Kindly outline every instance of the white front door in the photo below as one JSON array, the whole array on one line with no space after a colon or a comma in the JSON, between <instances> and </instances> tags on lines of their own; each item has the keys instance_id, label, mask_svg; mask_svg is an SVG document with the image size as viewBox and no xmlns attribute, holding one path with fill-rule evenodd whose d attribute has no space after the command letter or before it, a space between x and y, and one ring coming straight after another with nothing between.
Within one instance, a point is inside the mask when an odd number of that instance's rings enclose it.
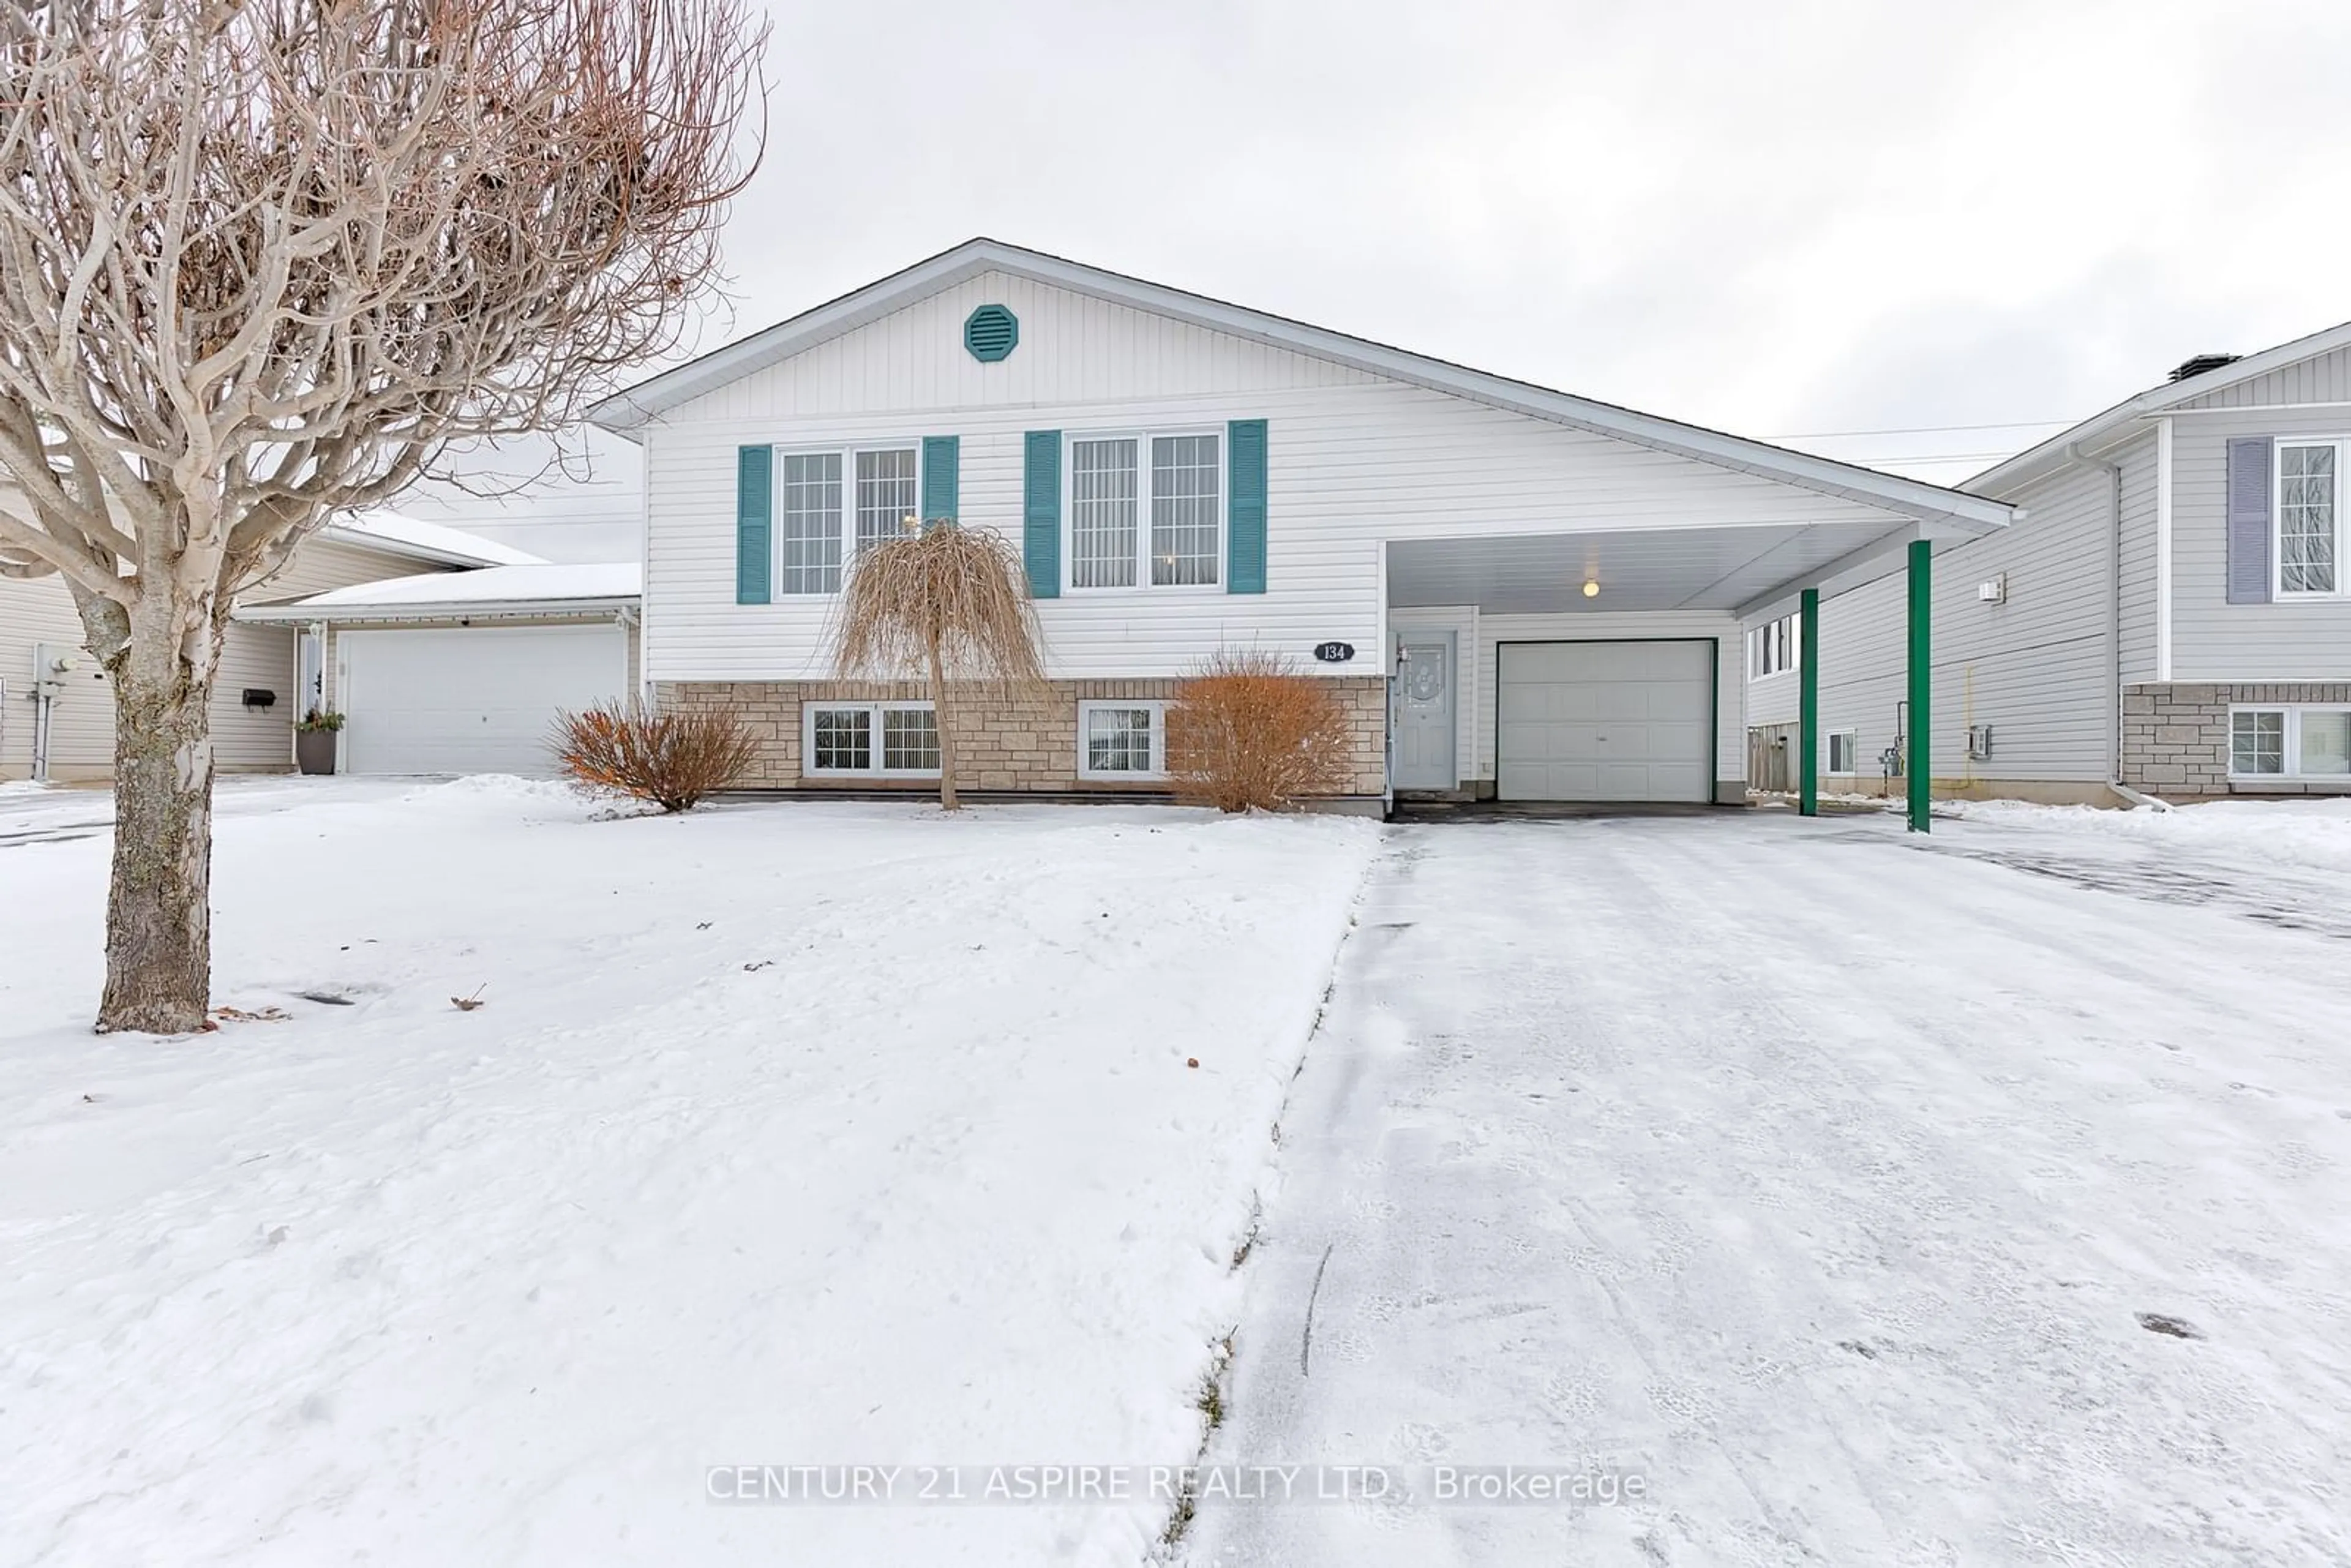
<instances>
[{"instance_id":1,"label":"white front door","mask_svg":"<svg viewBox=\"0 0 2351 1568\"><path fill-rule=\"evenodd\" d=\"M1395 710L1395 769L1392 787L1401 789L1456 789L1460 780L1456 764L1456 640L1452 632L1408 633L1400 634Z\"/></svg>"},{"instance_id":2,"label":"white front door","mask_svg":"<svg viewBox=\"0 0 2351 1568\"><path fill-rule=\"evenodd\" d=\"M351 774L504 773L547 776L556 769L550 737L559 710L575 711L624 695L627 681L627 633L616 624L346 632L339 636L339 697L345 715L344 767Z\"/></svg>"},{"instance_id":3,"label":"white front door","mask_svg":"<svg viewBox=\"0 0 2351 1568\"><path fill-rule=\"evenodd\" d=\"M1498 794L1501 800L1593 801L1707 801L1711 800L1715 654L1713 643L1697 641L1504 643L1498 654Z\"/></svg>"}]
</instances>

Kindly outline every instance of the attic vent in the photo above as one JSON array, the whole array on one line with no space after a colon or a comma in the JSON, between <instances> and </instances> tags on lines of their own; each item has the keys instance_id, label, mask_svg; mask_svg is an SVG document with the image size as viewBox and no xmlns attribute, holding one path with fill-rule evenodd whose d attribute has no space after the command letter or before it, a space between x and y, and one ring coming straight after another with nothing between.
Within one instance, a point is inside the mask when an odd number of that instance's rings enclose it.
<instances>
[{"instance_id":1,"label":"attic vent","mask_svg":"<svg viewBox=\"0 0 2351 1568\"><path fill-rule=\"evenodd\" d=\"M2196 355L2184 361L2170 372L2168 382L2177 382L2197 376L2236 361L2241 356L2227 353Z\"/></svg>"},{"instance_id":2,"label":"attic vent","mask_svg":"<svg viewBox=\"0 0 2351 1568\"><path fill-rule=\"evenodd\" d=\"M964 344L976 360L987 363L1001 361L1012 352L1019 340L1018 319L1009 309L1001 305L988 304L977 308L964 324Z\"/></svg>"}]
</instances>

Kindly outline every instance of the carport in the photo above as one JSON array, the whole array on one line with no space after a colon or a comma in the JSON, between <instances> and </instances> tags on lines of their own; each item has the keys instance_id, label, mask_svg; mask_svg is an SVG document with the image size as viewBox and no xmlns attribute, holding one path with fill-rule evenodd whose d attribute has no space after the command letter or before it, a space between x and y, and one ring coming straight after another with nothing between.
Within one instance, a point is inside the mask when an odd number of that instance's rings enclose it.
<instances>
[{"instance_id":1,"label":"carport","mask_svg":"<svg viewBox=\"0 0 2351 1568\"><path fill-rule=\"evenodd\" d=\"M1389 538L1382 548L1391 679L1391 787L1395 792L1513 802L1733 804L1744 802L1743 625L1802 607L1801 810L1818 812L1817 604L1820 596L1880 575L1897 562L1909 583L1910 825L1928 830L1931 571L1937 543L1966 541L2009 519L2009 508L1889 477L1876 494L1857 494L1841 468L1811 518L1681 527L1668 520L1616 529L1458 536L1439 529Z\"/></svg>"}]
</instances>

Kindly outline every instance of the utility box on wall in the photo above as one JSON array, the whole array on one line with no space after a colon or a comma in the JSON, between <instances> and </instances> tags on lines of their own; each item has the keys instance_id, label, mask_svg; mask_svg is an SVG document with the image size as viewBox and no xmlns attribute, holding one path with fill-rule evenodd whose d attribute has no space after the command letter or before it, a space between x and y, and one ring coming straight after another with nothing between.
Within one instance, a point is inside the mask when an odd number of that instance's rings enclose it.
<instances>
[{"instance_id":1,"label":"utility box on wall","mask_svg":"<svg viewBox=\"0 0 2351 1568\"><path fill-rule=\"evenodd\" d=\"M77 677L89 657L82 650L68 645L45 643L35 644L33 694L35 697L55 699L65 695L68 682Z\"/></svg>"}]
</instances>

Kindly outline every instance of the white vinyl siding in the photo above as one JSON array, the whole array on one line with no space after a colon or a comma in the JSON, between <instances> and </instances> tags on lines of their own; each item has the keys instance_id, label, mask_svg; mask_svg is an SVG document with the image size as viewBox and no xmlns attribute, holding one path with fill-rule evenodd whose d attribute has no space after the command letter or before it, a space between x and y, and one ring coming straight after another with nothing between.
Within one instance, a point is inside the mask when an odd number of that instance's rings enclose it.
<instances>
[{"instance_id":1,"label":"white vinyl siding","mask_svg":"<svg viewBox=\"0 0 2351 1568\"><path fill-rule=\"evenodd\" d=\"M1078 774L1081 779L1105 780L1153 780L1165 778L1164 703L1126 701L1081 701L1078 709Z\"/></svg>"},{"instance_id":2,"label":"white vinyl siding","mask_svg":"<svg viewBox=\"0 0 2351 1568\"><path fill-rule=\"evenodd\" d=\"M802 741L806 774L814 777L936 778L940 770L940 755L935 714L930 704L922 702L810 703L803 706Z\"/></svg>"},{"instance_id":3,"label":"white vinyl siding","mask_svg":"<svg viewBox=\"0 0 2351 1568\"><path fill-rule=\"evenodd\" d=\"M2351 706L2280 706L2232 707L2230 716L2230 774L2234 779L2252 780L2313 780L2338 782L2351 777Z\"/></svg>"},{"instance_id":4,"label":"white vinyl siding","mask_svg":"<svg viewBox=\"0 0 2351 1568\"><path fill-rule=\"evenodd\" d=\"M1236 596L1217 587L1068 593L1037 603L1050 675L1070 680L1177 677L1221 644L1256 645L1289 653L1315 675L1379 676L1383 622L1380 538L1754 525L1896 526L1879 508L1424 389L998 274L987 274L716 391L646 428L651 675L655 682L822 679L831 673L823 643L831 601L785 595L764 606L735 601L736 447L748 441L845 448L922 430L960 436L962 523L1021 538L1026 433L1063 431L1062 485L1071 483L1070 438L1222 433L1231 419L1268 421L1267 591ZM960 346L960 323L974 307L1004 302L1022 319L1021 346L1001 365L978 366ZM1727 691L1737 691L1742 653L1735 619L1709 614L1703 624L1727 639ZM1310 650L1329 640L1362 650L1349 664L1314 665ZM1062 571L1073 564L1064 494Z\"/></svg>"}]
</instances>

